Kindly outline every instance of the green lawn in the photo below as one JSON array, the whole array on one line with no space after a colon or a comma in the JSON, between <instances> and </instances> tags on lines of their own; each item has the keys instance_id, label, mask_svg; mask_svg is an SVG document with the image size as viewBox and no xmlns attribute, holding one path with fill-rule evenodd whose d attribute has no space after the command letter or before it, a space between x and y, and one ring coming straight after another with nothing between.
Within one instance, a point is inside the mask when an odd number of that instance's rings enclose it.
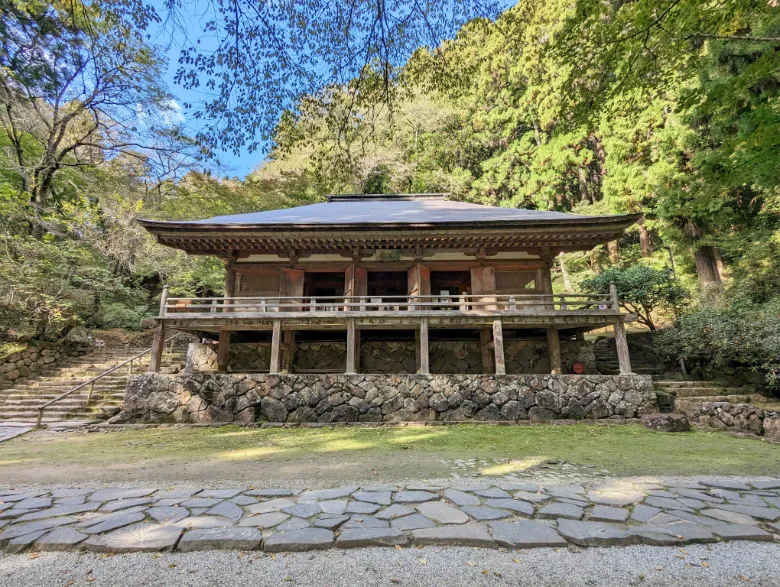
<instances>
[{"instance_id":1,"label":"green lawn","mask_svg":"<svg viewBox=\"0 0 780 587\"><path fill-rule=\"evenodd\" d=\"M204 475L217 479L257 477L272 478L363 479L372 475L385 479L448 476L454 470L442 460L476 457L511 458L511 464L484 468L481 474L494 475L527 468L547 459L565 459L576 464L593 465L619 475L771 474L780 471L780 446L752 439L736 438L723 433L694 432L679 434L653 433L639 426L580 425L574 426L500 426L461 425L436 427L378 428L260 429L229 426L218 428L160 428L99 433L53 433L42 431L0 444L0 478L12 482L93 479L104 481L144 480L148 478L189 479Z\"/></svg>"}]
</instances>

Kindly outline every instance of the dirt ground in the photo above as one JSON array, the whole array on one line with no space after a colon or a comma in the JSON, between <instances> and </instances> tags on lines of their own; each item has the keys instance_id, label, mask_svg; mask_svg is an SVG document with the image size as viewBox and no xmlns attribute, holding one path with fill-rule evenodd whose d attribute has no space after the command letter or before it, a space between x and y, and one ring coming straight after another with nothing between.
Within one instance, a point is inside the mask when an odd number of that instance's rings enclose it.
<instances>
[{"instance_id":1,"label":"dirt ground","mask_svg":"<svg viewBox=\"0 0 780 587\"><path fill-rule=\"evenodd\" d=\"M331 486L348 482L450 479L453 475L490 477L555 473L576 480L578 476L597 476L605 472L619 476L764 475L780 472L780 445L718 433L692 432L680 434L653 433L639 426L614 426L583 424L574 426L463 426L376 428L263 429L228 426L217 428L168 427L90 432L83 430L63 432L35 431L0 444L0 485L174 484L314 486Z\"/></svg>"}]
</instances>

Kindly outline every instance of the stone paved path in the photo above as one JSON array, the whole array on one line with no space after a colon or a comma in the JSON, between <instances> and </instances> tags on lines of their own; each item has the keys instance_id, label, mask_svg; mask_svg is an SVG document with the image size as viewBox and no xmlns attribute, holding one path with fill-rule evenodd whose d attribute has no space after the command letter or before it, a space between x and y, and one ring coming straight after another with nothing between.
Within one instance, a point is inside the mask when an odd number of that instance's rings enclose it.
<instances>
[{"instance_id":1,"label":"stone paved path","mask_svg":"<svg viewBox=\"0 0 780 587\"><path fill-rule=\"evenodd\" d=\"M0 547L7 552L81 550L112 553L135 552L226 550L263 550L271 553L375 546L392 548L419 545L522 549L541 547L650 545L665 546L738 540L780 541L780 480L744 482L727 479L697 483L660 484L617 481L591 485L539 485L501 481L491 486L462 484L447 487L374 485L311 490L276 488L193 489L175 488L56 489L51 491L0 491Z\"/></svg>"},{"instance_id":2,"label":"stone paved path","mask_svg":"<svg viewBox=\"0 0 780 587\"><path fill-rule=\"evenodd\" d=\"M26 433L32 430L32 426L25 426L15 425L11 426L7 425L0 425L0 442L6 441Z\"/></svg>"}]
</instances>

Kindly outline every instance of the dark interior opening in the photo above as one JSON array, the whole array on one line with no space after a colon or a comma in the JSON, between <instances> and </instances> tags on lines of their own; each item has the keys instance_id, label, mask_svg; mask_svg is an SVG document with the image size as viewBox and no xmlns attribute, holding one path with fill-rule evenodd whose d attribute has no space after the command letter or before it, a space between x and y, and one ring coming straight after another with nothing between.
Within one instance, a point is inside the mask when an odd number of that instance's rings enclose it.
<instances>
[{"instance_id":1,"label":"dark interior opening","mask_svg":"<svg viewBox=\"0 0 780 587\"><path fill-rule=\"evenodd\" d=\"M367 279L367 290L368 296L404 296L408 294L408 278L406 272L368 271Z\"/></svg>"},{"instance_id":2,"label":"dark interior opening","mask_svg":"<svg viewBox=\"0 0 780 587\"><path fill-rule=\"evenodd\" d=\"M435 296L444 295L458 295L471 293L471 276L469 271L431 271L431 295Z\"/></svg>"},{"instance_id":3,"label":"dark interior opening","mask_svg":"<svg viewBox=\"0 0 780 587\"><path fill-rule=\"evenodd\" d=\"M343 272L306 272L304 275L304 296L328 297L344 295L345 275Z\"/></svg>"}]
</instances>

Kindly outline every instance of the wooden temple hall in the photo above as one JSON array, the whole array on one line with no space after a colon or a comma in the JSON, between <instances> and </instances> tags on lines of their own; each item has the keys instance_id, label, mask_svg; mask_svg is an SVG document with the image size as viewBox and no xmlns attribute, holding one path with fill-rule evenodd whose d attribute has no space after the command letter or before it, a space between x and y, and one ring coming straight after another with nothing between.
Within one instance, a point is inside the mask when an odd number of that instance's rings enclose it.
<instances>
[{"instance_id":1,"label":"wooden temple hall","mask_svg":"<svg viewBox=\"0 0 780 587\"><path fill-rule=\"evenodd\" d=\"M376 366L384 360L403 373L493 373L542 372L547 373L582 372L582 365L561 363L561 344L583 340L584 332L607 326L613 327L621 372L631 373L622 314L615 291L608 295L555 294L551 285L551 267L555 255L563 251L584 251L618 238L640 215L590 216L486 206L449 200L445 194L377 195L330 195L327 202L293 208L189 221L139 221L161 244L195 255L213 255L225 261L225 297L173 298L163 291L150 370L158 371L166 332L173 329L197 334L215 350L217 370L281 373L384 372ZM527 366L508 367L505 347L530 344L536 351L527 357ZM230 357L240 346L268 356L251 367L237 365ZM432 355L453 348L457 359L437 363L442 371L432 370ZM319 364L327 349L341 353L339 359ZM470 364L465 352L477 353ZM393 354L409 353L395 362Z\"/></svg>"}]
</instances>

